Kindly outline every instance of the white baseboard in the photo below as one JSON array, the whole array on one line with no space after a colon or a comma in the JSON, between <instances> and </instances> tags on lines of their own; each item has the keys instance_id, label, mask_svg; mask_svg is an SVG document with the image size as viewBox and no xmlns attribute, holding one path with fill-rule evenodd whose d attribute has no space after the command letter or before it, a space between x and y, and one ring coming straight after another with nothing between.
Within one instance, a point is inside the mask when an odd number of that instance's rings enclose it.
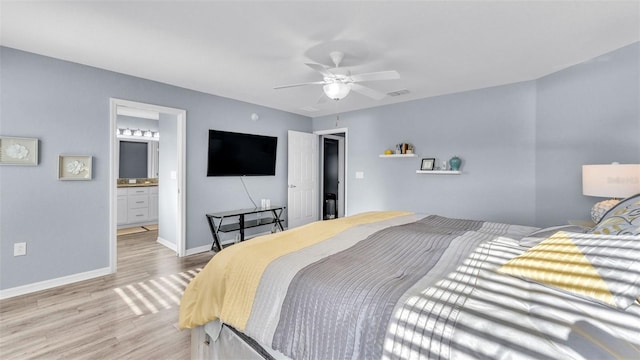
<instances>
[{"instance_id":1,"label":"white baseboard","mask_svg":"<svg viewBox=\"0 0 640 360\"><path fill-rule=\"evenodd\" d=\"M27 294L52 288L77 282L91 279L111 274L112 272L110 267L107 267L90 271L57 278L34 283L11 288L3 290L0 290L0 299L5 299Z\"/></svg>"},{"instance_id":2,"label":"white baseboard","mask_svg":"<svg viewBox=\"0 0 640 360\"><path fill-rule=\"evenodd\" d=\"M185 255L186 256L192 255L200 253L207 252L211 250L211 245L203 245L205 246L200 246L195 248L187 249Z\"/></svg>"},{"instance_id":3,"label":"white baseboard","mask_svg":"<svg viewBox=\"0 0 640 360\"><path fill-rule=\"evenodd\" d=\"M166 247L175 252L177 252L177 245L164 239L158 236L157 240L157 244L158 243Z\"/></svg>"},{"instance_id":4,"label":"white baseboard","mask_svg":"<svg viewBox=\"0 0 640 360\"><path fill-rule=\"evenodd\" d=\"M211 251L211 245L205 245L194 248L188 249L187 248L185 255L186 256L192 255L205 252ZM245 238L245 241L258 236L270 234L270 232L261 232L263 233L254 234ZM234 243L234 239L227 239L229 240L222 241L221 244L223 246Z\"/></svg>"}]
</instances>

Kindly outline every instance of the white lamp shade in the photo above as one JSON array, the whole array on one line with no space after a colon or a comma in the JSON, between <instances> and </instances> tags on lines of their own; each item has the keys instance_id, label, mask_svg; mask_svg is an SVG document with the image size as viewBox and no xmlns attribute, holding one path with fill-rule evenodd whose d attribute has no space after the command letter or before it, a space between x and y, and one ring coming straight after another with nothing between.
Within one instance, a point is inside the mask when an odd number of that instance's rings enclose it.
<instances>
[{"instance_id":1,"label":"white lamp shade","mask_svg":"<svg viewBox=\"0 0 640 360\"><path fill-rule=\"evenodd\" d=\"M326 95L333 100L340 100L346 97L349 93L351 89L351 85L340 82L334 82L323 86L323 89Z\"/></svg>"},{"instance_id":2,"label":"white lamp shade","mask_svg":"<svg viewBox=\"0 0 640 360\"><path fill-rule=\"evenodd\" d=\"M625 198L640 193L640 164L614 164L603 165L582 165L583 194L589 196L613 198Z\"/></svg>"}]
</instances>

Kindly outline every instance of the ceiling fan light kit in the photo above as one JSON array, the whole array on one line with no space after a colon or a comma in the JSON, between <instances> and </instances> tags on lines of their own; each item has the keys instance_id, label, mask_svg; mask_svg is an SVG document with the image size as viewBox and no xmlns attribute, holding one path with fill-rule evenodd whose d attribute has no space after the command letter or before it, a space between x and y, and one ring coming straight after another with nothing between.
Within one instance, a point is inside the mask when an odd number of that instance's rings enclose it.
<instances>
[{"instance_id":1,"label":"ceiling fan light kit","mask_svg":"<svg viewBox=\"0 0 640 360\"><path fill-rule=\"evenodd\" d=\"M344 99L350 92L351 88L350 84L339 82L333 82L323 86L324 93L331 99L336 101Z\"/></svg>"},{"instance_id":2,"label":"ceiling fan light kit","mask_svg":"<svg viewBox=\"0 0 640 360\"><path fill-rule=\"evenodd\" d=\"M340 64L344 57L344 53L338 51L330 52L330 57L335 66L332 68L323 64L306 63L307 66L323 75L323 80L319 81L287 85L275 87L274 89L278 89L309 85L323 85L323 89L326 96L331 99L336 101L344 99L352 90L375 100L380 100L386 96L386 94L357 83L361 82L400 79L399 73L393 70L352 75L348 69L340 68Z\"/></svg>"}]
</instances>

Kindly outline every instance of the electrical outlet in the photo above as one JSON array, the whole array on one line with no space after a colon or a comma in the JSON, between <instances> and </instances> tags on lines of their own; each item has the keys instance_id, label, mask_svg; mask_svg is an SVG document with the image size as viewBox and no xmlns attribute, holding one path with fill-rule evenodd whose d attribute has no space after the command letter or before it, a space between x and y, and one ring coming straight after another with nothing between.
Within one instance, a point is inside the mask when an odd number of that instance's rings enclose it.
<instances>
[{"instance_id":1,"label":"electrical outlet","mask_svg":"<svg viewBox=\"0 0 640 360\"><path fill-rule=\"evenodd\" d=\"M22 256L26 255L26 242L23 242L19 243L14 243L14 256Z\"/></svg>"}]
</instances>

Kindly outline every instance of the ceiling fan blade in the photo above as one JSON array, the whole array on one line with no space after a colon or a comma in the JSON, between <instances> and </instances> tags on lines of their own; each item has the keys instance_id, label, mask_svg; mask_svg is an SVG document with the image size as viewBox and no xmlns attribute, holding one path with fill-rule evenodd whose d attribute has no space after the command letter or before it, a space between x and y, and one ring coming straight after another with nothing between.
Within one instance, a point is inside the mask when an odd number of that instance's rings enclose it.
<instances>
[{"instance_id":1,"label":"ceiling fan blade","mask_svg":"<svg viewBox=\"0 0 640 360\"><path fill-rule=\"evenodd\" d=\"M328 97L324 92L323 92L321 96L318 99L316 103L319 104L323 104L327 102L329 98Z\"/></svg>"},{"instance_id":2,"label":"ceiling fan blade","mask_svg":"<svg viewBox=\"0 0 640 360\"><path fill-rule=\"evenodd\" d=\"M371 98L376 100L380 100L387 96L386 94L380 92L365 86L355 83L351 83L351 90Z\"/></svg>"},{"instance_id":3,"label":"ceiling fan blade","mask_svg":"<svg viewBox=\"0 0 640 360\"><path fill-rule=\"evenodd\" d=\"M328 70L324 65L312 63L306 63L304 64L308 66L314 70L320 73L325 77L335 78L335 75L329 71Z\"/></svg>"},{"instance_id":4,"label":"ceiling fan blade","mask_svg":"<svg viewBox=\"0 0 640 360\"><path fill-rule=\"evenodd\" d=\"M400 79L400 74L394 70L390 71L386 71L367 73L352 75L349 77L355 82L386 80Z\"/></svg>"},{"instance_id":5,"label":"ceiling fan blade","mask_svg":"<svg viewBox=\"0 0 640 360\"><path fill-rule=\"evenodd\" d=\"M310 82L294 84L280 86L274 87L274 89L278 89L294 87L309 85L314 85L325 84L325 82L323 81L317 81L315 82Z\"/></svg>"}]
</instances>

